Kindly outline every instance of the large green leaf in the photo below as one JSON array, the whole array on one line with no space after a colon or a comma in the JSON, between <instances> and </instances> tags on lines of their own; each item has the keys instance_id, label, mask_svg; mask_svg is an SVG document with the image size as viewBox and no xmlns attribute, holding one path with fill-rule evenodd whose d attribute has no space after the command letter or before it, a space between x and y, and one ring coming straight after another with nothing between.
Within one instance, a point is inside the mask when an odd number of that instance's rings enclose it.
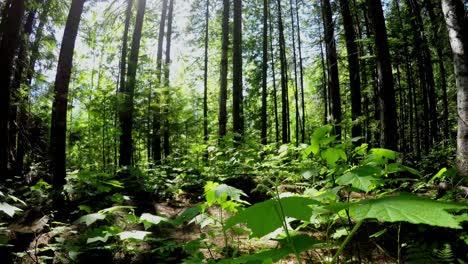
<instances>
[{"instance_id":1,"label":"large green leaf","mask_svg":"<svg viewBox=\"0 0 468 264\"><path fill-rule=\"evenodd\" d=\"M18 211L22 211L23 210L19 208L11 205L7 203L3 202L1 202L0 205L0 211L4 211L3 212L11 217Z\"/></svg>"},{"instance_id":2,"label":"large green leaf","mask_svg":"<svg viewBox=\"0 0 468 264\"><path fill-rule=\"evenodd\" d=\"M363 165L355 168L341 176L336 179L336 183L343 185L350 185L353 187L363 191L368 192L376 188L376 187L383 181L375 176L380 176L381 172L381 169L376 167L367 165Z\"/></svg>"},{"instance_id":3,"label":"large green leaf","mask_svg":"<svg viewBox=\"0 0 468 264\"><path fill-rule=\"evenodd\" d=\"M145 229L147 229L152 226L154 225L158 225L158 224L163 221L168 222L170 221L167 218L147 213L144 213L140 216L139 221L144 224Z\"/></svg>"},{"instance_id":4,"label":"large green leaf","mask_svg":"<svg viewBox=\"0 0 468 264\"><path fill-rule=\"evenodd\" d=\"M343 160L347 160L347 156L343 149L333 148L329 148L322 152L321 157L326 160L329 165L333 167L335 166L337 161L341 159Z\"/></svg>"},{"instance_id":5,"label":"large green leaf","mask_svg":"<svg viewBox=\"0 0 468 264\"><path fill-rule=\"evenodd\" d=\"M330 125L326 125L315 130L313 133L311 137L311 143L310 150L313 154L317 155L320 149L320 145L324 139L325 138L327 138L329 133L332 131L333 127Z\"/></svg>"},{"instance_id":6,"label":"large green leaf","mask_svg":"<svg viewBox=\"0 0 468 264\"><path fill-rule=\"evenodd\" d=\"M145 236L146 236L152 233L150 232L134 230L132 231L125 231L118 234L117 234L121 240L131 239L138 240L144 240Z\"/></svg>"},{"instance_id":7,"label":"large green leaf","mask_svg":"<svg viewBox=\"0 0 468 264\"><path fill-rule=\"evenodd\" d=\"M396 152L391 150L380 148L374 148L370 150L370 153L367 160L369 162L375 162L379 164L384 164L388 163L389 160L395 160L396 158Z\"/></svg>"},{"instance_id":8,"label":"large green leaf","mask_svg":"<svg viewBox=\"0 0 468 264\"><path fill-rule=\"evenodd\" d=\"M358 220L369 219L376 219L387 222L398 222L403 221L415 224L424 224L443 227L454 228L461 228L458 220L446 210L451 210L456 211L464 209L468 209L468 205L466 204L443 202L436 201L429 199L407 194L401 194L397 196L389 196L381 198L364 200L350 208L350 214Z\"/></svg>"},{"instance_id":9,"label":"large green leaf","mask_svg":"<svg viewBox=\"0 0 468 264\"><path fill-rule=\"evenodd\" d=\"M229 228L239 223L245 223L252 232L252 237L261 237L274 231L282 226L282 220L280 216L282 207L285 217L291 217L299 220L310 221L312 214L312 209L310 205L320 203L317 201L309 198L301 197L287 197L279 199L281 200L274 199L255 204L232 217L226 222L226 228Z\"/></svg>"},{"instance_id":10,"label":"large green leaf","mask_svg":"<svg viewBox=\"0 0 468 264\"><path fill-rule=\"evenodd\" d=\"M106 215L102 213L94 213L92 214L88 214L81 217L77 220L76 219L76 223L84 223L88 226L99 220L101 220L105 219Z\"/></svg>"}]
</instances>

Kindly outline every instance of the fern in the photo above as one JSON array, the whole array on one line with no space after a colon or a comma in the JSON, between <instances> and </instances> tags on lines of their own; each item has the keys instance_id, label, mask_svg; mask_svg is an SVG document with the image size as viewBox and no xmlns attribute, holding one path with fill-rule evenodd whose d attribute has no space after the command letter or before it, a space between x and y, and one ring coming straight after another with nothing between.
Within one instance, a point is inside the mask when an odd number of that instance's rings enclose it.
<instances>
[{"instance_id":1,"label":"fern","mask_svg":"<svg viewBox=\"0 0 468 264\"><path fill-rule=\"evenodd\" d=\"M437 242L430 245L424 244L415 243L415 244L408 247L406 254L406 259L405 263L412 264L417 264L440 263L455 263L455 258L452 250L452 246L448 243L445 243L441 245L437 245Z\"/></svg>"}]
</instances>

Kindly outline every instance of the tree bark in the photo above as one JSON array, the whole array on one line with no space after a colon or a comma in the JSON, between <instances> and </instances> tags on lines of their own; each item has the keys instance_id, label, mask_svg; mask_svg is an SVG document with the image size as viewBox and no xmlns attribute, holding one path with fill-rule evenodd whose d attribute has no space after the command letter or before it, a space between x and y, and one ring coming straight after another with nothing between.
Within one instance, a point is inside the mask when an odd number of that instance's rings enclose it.
<instances>
[{"instance_id":1,"label":"tree bark","mask_svg":"<svg viewBox=\"0 0 468 264\"><path fill-rule=\"evenodd\" d=\"M294 9L293 4L293 0L290 0L290 10L291 28L292 40L293 48L292 46L293 52L293 61L294 83L294 88L295 110L295 144L297 147L299 143L300 125L300 119L299 100L298 85L297 62L296 46L295 29Z\"/></svg>"},{"instance_id":2,"label":"tree bark","mask_svg":"<svg viewBox=\"0 0 468 264\"><path fill-rule=\"evenodd\" d=\"M375 39L377 65L378 81L378 93L380 108L380 122L381 128L380 143L382 147L393 150L397 150L397 119L395 97L394 85L391 62L388 44L388 39L383 12L380 0L367 0L369 18L373 27Z\"/></svg>"},{"instance_id":3,"label":"tree bark","mask_svg":"<svg viewBox=\"0 0 468 264\"><path fill-rule=\"evenodd\" d=\"M122 133L120 137L120 157L119 162L120 166L131 166L133 151L132 132L133 128L134 96L134 92L136 81L136 75L138 63L138 59L143 25L144 16L146 4L146 0L139 0L138 3L137 13L133 35L126 79L124 94L124 100L123 107L121 107L119 115Z\"/></svg>"},{"instance_id":4,"label":"tree bark","mask_svg":"<svg viewBox=\"0 0 468 264\"><path fill-rule=\"evenodd\" d=\"M262 96L261 117L261 143L266 146L267 142L267 83L268 61L268 0L264 0L263 3L263 49L262 60L263 58L262 65Z\"/></svg>"},{"instance_id":5,"label":"tree bark","mask_svg":"<svg viewBox=\"0 0 468 264\"><path fill-rule=\"evenodd\" d=\"M278 19L279 41L280 57L281 75L281 84L282 118L282 143L285 144L290 142L290 134L288 129L290 124L289 115L289 106L288 83L288 75L287 73L288 69L286 57L286 52L284 32L284 28L282 18L281 1L279 0L277 1L278 15Z\"/></svg>"},{"instance_id":6,"label":"tree bark","mask_svg":"<svg viewBox=\"0 0 468 264\"><path fill-rule=\"evenodd\" d=\"M300 75L300 82L301 98L302 118L301 139L301 143L305 143L306 118L305 102L304 87L304 74L303 63L302 48L301 33L300 24L299 11L298 0L295 0L296 12L296 24L297 28L298 46L299 65Z\"/></svg>"},{"instance_id":7,"label":"tree bark","mask_svg":"<svg viewBox=\"0 0 468 264\"><path fill-rule=\"evenodd\" d=\"M457 111L458 121L457 144L457 163L458 173L467 181L466 175L468 175L468 14L462 1L458 0L442 0L442 7L449 34L450 42L454 58L454 64L457 93Z\"/></svg>"},{"instance_id":8,"label":"tree bark","mask_svg":"<svg viewBox=\"0 0 468 264\"><path fill-rule=\"evenodd\" d=\"M164 74L165 74L164 78L165 82L164 87L164 91L166 103L164 107L164 112L163 141L163 145L165 157L168 157L170 154L170 133L169 129L170 125L169 118L170 93L169 91L170 87L170 72L171 54L171 50L172 30L173 18L174 0L170 0L168 14L167 34L166 39L166 59L164 68L165 68Z\"/></svg>"},{"instance_id":9,"label":"tree bark","mask_svg":"<svg viewBox=\"0 0 468 264\"><path fill-rule=\"evenodd\" d=\"M153 139L152 143L153 159L156 165L161 163L161 119L160 121L161 116L160 101L160 97L157 91L155 93L155 107L153 117ZM156 88L158 91L161 87L162 75L162 60L163 52L164 34L164 30L166 21L166 17L168 5L168 0L163 0L163 4L160 23L158 41L157 51L156 80Z\"/></svg>"},{"instance_id":10,"label":"tree bark","mask_svg":"<svg viewBox=\"0 0 468 264\"><path fill-rule=\"evenodd\" d=\"M69 86L73 63L73 56L75 45L75 41L77 36L84 4L86 0L73 0L71 6L66 23L60 51L54 88L54 100L52 108L52 115L50 137L50 156L51 158L50 171L53 177L53 186L58 190L62 188L65 183L66 171L66 136L67 118L68 96Z\"/></svg>"},{"instance_id":11,"label":"tree bark","mask_svg":"<svg viewBox=\"0 0 468 264\"><path fill-rule=\"evenodd\" d=\"M209 0L206 0L205 23L205 30L204 51L205 55L204 62L204 87L203 110L203 132L204 136L203 137L205 144L206 144L209 138L208 123L208 68L208 62L209 32L209 7L210 3Z\"/></svg>"},{"instance_id":12,"label":"tree bark","mask_svg":"<svg viewBox=\"0 0 468 264\"><path fill-rule=\"evenodd\" d=\"M233 130L236 134L235 141L236 144L239 144L243 137L244 133L244 125L243 102L243 90L242 55L242 0L234 0L233 11L234 15L233 46L233 113Z\"/></svg>"},{"instance_id":13,"label":"tree bark","mask_svg":"<svg viewBox=\"0 0 468 264\"><path fill-rule=\"evenodd\" d=\"M322 0L322 9L324 21L324 35L326 47L326 55L328 63L328 76L330 104L330 110L333 123L335 127L335 133L338 139L341 138L341 101L339 81L337 56L336 45L334 35L334 24L332 16L331 6L329 0Z\"/></svg>"},{"instance_id":14,"label":"tree bark","mask_svg":"<svg viewBox=\"0 0 468 264\"><path fill-rule=\"evenodd\" d=\"M219 104L219 130L218 132L219 138L223 138L227 133L227 91L228 59L229 37L229 24L230 4L230 0L223 0L222 37L221 43L222 45L220 68L220 81Z\"/></svg>"},{"instance_id":15,"label":"tree bark","mask_svg":"<svg viewBox=\"0 0 468 264\"><path fill-rule=\"evenodd\" d=\"M340 6L345 32L345 37L347 50L348 62L348 66L351 96L352 127L352 137L360 137L362 134L361 126L358 119L362 114L361 105L361 88L360 73L359 56L358 47L356 41L356 34L353 27L354 23L352 17L349 5L349 0L340 0Z\"/></svg>"},{"instance_id":16,"label":"tree bark","mask_svg":"<svg viewBox=\"0 0 468 264\"><path fill-rule=\"evenodd\" d=\"M0 45L0 72L0 113L2 113L0 116L0 176L6 176L8 172L9 162L9 112L11 108L11 78L14 68L14 58L17 49L20 44L20 37L21 23L25 10L25 4L24 0L13 1L8 9L4 31Z\"/></svg>"},{"instance_id":17,"label":"tree bark","mask_svg":"<svg viewBox=\"0 0 468 264\"><path fill-rule=\"evenodd\" d=\"M278 109L277 90L276 79L275 62L273 44L273 26L271 12L268 11L269 21L269 42L270 46L271 62L272 75L273 87L272 95L274 107L275 129L275 142L278 143L280 138L279 133L279 128Z\"/></svg>"}]
</instances>

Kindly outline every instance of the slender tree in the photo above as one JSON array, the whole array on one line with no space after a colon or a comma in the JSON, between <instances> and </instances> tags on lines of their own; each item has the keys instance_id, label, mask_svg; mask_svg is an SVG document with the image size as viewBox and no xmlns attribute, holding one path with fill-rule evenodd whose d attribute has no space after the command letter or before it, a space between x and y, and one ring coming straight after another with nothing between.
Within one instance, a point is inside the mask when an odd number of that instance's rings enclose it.
<instances>
[{"instance_id":1,"label":"slender tree","mask_svg":"<svg viewBox=\"0 0 468 264\"><path fill-rule=\"evenodd\" d=\"M166 103L164 109L164 121L163 140L164 138L163 144L165 157L168 157L170 154L170 133L169 129L170 125L169 118L170 92L169 94L170 84L170 74L171 52L172 28L173 20L173 16L174 4L175 0L170 0L168 14L167 34L166 39L166 52L164 72L164 76L165 84L164 82L165 90L164 88L165 93L165 97Z\"/></svg>"},{"instance_id":2,"label":"slender tree","mask_svg":"<svg viewBox=\"0 0 468 264\"><path fill-rule=\"evenodd\" d=\"M119 111L119 117L122 133L120 137L120 155L119 162L120 166L127 166L131 165L133 150L132 133L133 125L134 100L133 102L136 79L136 73L137 71L140 43L142 32L144 16L146 4L146 0L138 0L138 5L134 31L133 34L127 73L124 91L124 102Z\"/></svg>"},{"instance_id":3,"label":"slender tree","mask_svg":"<svg viewBox=\"0 0 468 264\"><path fill-rule=\"evenodd\" d=\"M328 82L329 86L328 89L330 100L330 111L333 122L335 126L335 132L339 139L341 136L341 101L339 81L338 70L338 64L335 38L334 37L334 24L332 16L332 12L330 2L329 0L322 0L322 9L324 21L324 38L325 42L326 54L328 65Z\"/></svg>"},{"instance_id":4,"label":"slender tree","mask_svg":"<svg viewBox=\"0 0 468 264\"><path fill-rule=\"evenodd\" d=\"M468 174L468 13L462 1L458 0L441 0L443 11L449 34L450 42L453 54L457 94L457 111L458 121L457 144L457 163L458 171L461 176L465 176L465 182Z\"/></svg>"},{"instance_id":5,"label":"slender tree","mask_svg":"<svg viewBox=\"0 0 468 264\"><path fill-rule=\"evenodd\" d=\"M233 38L233 97L233 107L232 111L233 119L233 130L237 135L235 140L237 145L242 140L244 133L243 98L243 88L242 57L242 0L234 0L233 10L234 16L233 25L234 23Z\"/></svg>"},{"instance_id":6,"label":"slender tree","mask_svg":"<svg viewBox=\"0 0 468 264\"><path fill-rule=\"evenodd\" d=\"M268 0L264 0L263 3L263 49L262 60L263 58L262 65L262 97L261 118L261 143L265 145L267 144L267 83L268 61Z\"/></svg>"},{"instance_id":7,"label":"slender tree","mask_svg":"<svg viewBox=\"0 0 468 264\"><path fill-rule=\"evenodd\" d=\"M220 138L224 137L227 133L227 90L228 60L229 38L229 24L230 4L230 0L223 0L222 30L221 51L220 74L220 81L219 104L219 125L218 134Z\"/></svg>"},{"instance_id":8,"label":"slender tree","mask_svg":"<svg viewBox=\"0 0 468 264\"><path fill-rule=\"evenodd\" d=\"M152 143L153 159L156 164L159 164L161 161L161 125L160 101L160 96L158 96L158 91L156 91L155 96L155 104L156 104L153 115L153 139ZM163 6L161 16L158 38L156 65L156 89L158 90L162 87L160 87L162 79L162 59L163 53L164 33L168 4L168 0L163 0Z\"/></svg>"},{"instance_id":9,"label":"slender tree","mask_svg":"<svg viewBox=\"0 0 468 264\"><path fill-rule=\"evenodd\" d=\"M302 111L302 115L301 142L305 144L305 139L306 117L305 105L304 84L304 74L303 61L302 50L301 31L300 22L299 11L298 0L295 0L296 12L296 18L298 49L299 62L300 78L301 102Z\"/></svg>"},{"instance_id":10,"label":"slender tree","mask_svg":"<svg viewBox=\"0 0 468 264\"><path fill-rule=\"evenodd\" d=\"M353 126L352 127L352 137L358 137L362 135L361 127L357 120L362 115L361 106L361 89L360 76L359 55L358 48L356 40L356 34L354 28L354 24L349 4L349 0L340 0L340 8L344 26L348 60L348 66L351 96L351 109Z\"/></svg>"},{"instance_id":11,"label":"slender tree","mask_svg":"<svg viewBox=\"0 0 468 264\"><path fill-rule=\"evenodd\" d=\"M397 119L395 98L394 85L391 62L388 44L388 39L382 7L380 0L367 0L369 19L373 29L375 40L378 80L378 94L380 110L380 124L381 126L380 141L381 146L389 149L396 150L397 148Z\"/></svg>"},{"instance_id":12,"label":"slender tree","mask_svg":"<svg viewBox=\"0 0 468 264\"><path fill-rule=\"evenodd\" d=\"M75 41L77 36L84 4L86 0L73 0L69 12L62 40L54 86L54 99L52 109L52 115L50 135L50 152L51 162L50 170L53 177L53 184L56 189L60 189L65 184L66 170L66 138L67 116L68 96L69 86L73 62L73 56L75 45Z\"/></svg>"},{"instance_id":13,"label":"slender tree","mask_svg":"<svg viewBox=\"0 0 468 264\"><path fill-rule=\"evenodd\" d=\"M205 29L204 52L204 87L203 110L203 125L204 139L205 143L209 140L208 122L208 68L208 50L209 44L208 46L209 38L209 7L210 3L209 0L206 0L205 21Z\"/></svg>"},{"instance_id":14,"label":"slender tree","mask_svg":"<svg viewBox=\"0 0 468 264\"><path fill-rule=\"evenodd\" d=\"M294 83L294 88L295 110L295 143L297 147L299 143L300 127L300 118L299 101L298 82L297 63L296 42L295 29L295 24L294 7L293 0L289 0L290 8L291 30L292 36L293 61Z\"/></svg>"},{"instance_id":15,"label":"slender tree","mask_svg":"<svg viewBox=\"0 0 468 264\"><path fill-rule=\"evenodd\" d=\"M279 128L278 109L277 90L276 79L275 62L273 44L273 26L271 12L268 11L269 23L269 41L271 58L271 62L272 78L273 84L272 97L274 106L275 130L275 142L279 144Z\"/></svg>"},{"instance_id":16,"label":"slender tree","mask_svg":"<svg viewBox=\"0 0 468 264\"><path fill-rule=\"evenodd\" d=\"M284 144L290 142L290 137L289 128L290 124L289 117L289 106L288 85L288 81L286 53L286 49L284 31L284 27L283 23L282 14L281 1L279 0L277 1L278 17L279 44L280 55L281 89L282 113L282 141Z\"/></svg>"}]
</instances>

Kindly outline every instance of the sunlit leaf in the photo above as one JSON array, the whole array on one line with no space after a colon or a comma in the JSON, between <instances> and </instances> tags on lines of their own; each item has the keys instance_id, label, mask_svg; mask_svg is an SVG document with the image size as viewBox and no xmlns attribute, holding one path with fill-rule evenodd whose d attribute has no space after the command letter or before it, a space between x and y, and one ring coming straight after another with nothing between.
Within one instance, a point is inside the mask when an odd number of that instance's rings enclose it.
<instances>
[{"instance_id":1,"label":"sunlit leaf","mask_svg":"<svg viewBox=\"0 0 468 264\"><path fill-rule=\"evenodd\" d=\"M84 223L88 226L89 226L95 222L99 220L101 220L105 219L106 215L102 213L94 213L92 214L88 214L81 217L77 220L76 219L76 223Z\"/></svg>"},{"instance_id":2,"label":"sunlit leaf","mask_svg":"<svg viewBox=\"0 0 468 264\"><path fill-rule=\"evenodd\" d=\"M21 211L23 210L19 208L11 205L7 203L3 202L1 202L0 205L0 211L2 211L6 214L11 217L17 212Z\"/></svg>"},{"instance_id":3,"label":"sunlit leaf","mask_svg":"<svg viewBox=\"0 0 468 264\"><path fill-rule=\"evenodd\" d=\"M152 232L132 230L134 231L125 231L117 234L121 240L133 239L138 240L144 240L144 238Z\"/></svg>"}]
</instances>

